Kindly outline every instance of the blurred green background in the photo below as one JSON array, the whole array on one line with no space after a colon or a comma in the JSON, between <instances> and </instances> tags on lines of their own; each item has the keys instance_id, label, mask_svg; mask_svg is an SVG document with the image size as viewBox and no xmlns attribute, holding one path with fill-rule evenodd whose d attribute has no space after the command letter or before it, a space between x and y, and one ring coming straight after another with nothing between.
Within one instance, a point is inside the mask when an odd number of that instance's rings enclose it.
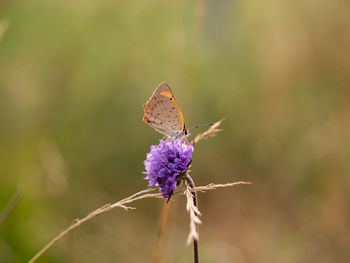
<instances>
[{"instance_id":1,"label":"blurred green background","mask_svg":"<svg viewBox=\"0 0 350 263\"><path fill-rule=\"evenodd\" d=\"M254 184L198 194L203 223L200 229L200 262L270 263L275 262L350 262L350 189L349 184L350 162L350 3L344 0L306 1L226 1L201 0L193 1L122 1L92 0L82 1L6 0L0 2L0 214L19 190L24 193L16 207L0 226L0 262L25 262L75 219L82 217L103 204L119 200L146 187L147 182L142 179L143 162L151 144L155 144L161 136L142 121L143 112L142 105L161 81L167 81L172 88L182 109L188 127L225 118L223 130L216 138L197 144L193 158L192 176L197 185L245 180ZM150 262L163 200L143 200L133 204L138 208L132 211L117 209L87 222L53 246L38 262ZM163 262L192 262L192 248L185 245L189 225L183 196L173 200L162 253ZM207 128L191 129L193 136Z\"/></svg>"}]
</instances>

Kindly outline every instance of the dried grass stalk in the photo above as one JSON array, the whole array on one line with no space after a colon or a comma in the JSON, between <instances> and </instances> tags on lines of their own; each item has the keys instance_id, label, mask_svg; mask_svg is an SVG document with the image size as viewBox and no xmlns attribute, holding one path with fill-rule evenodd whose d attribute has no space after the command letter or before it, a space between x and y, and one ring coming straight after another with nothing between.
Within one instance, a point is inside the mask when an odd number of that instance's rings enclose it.
<instances>
[{"instance_id":1,"label":"dried grass stalk","mask_svg":"<svg viewBox=\"0 0 350 263\"><path fill-rule=\"evenodd\" d=\"M67 234L74 229L78 227L85 222L93 218L98 215L109 211L117 207L123 208L124 210L135 209L135 208L125 205L141 199L150 198L164 198L160 193L153 194L148 192L154 191L157 188L148 188L138 192L126 198L112 204L107 204L97 209L81 219L76 219L73 224L63 231L49 242L46 246L39 251L29 262L30 263L34 262L43 254L53 245L59 240ZM251 184L248 182L234 182L236 183L220 184L210 184L205 186L201 186L193 188L192 190L197 191L204 192L209 190L213 190L220 187L226 187L233 186L239 184ZM181 195L186 193L182 190L181 190L174 193L173 195Z\"/></svg>"},{"instance_id":2,"label":"dried grass stalk","mask_svg":"<svg viewBox=\"0 0 350 263\"><path fill-rule=\"evenodd\" d=\"M210 126L210 128L206 131L203 133L197 135L194 140L194 144L196 144L200 141L202 140L206 140L215 136L218 132L222 131L222 129L218 129L223 120L223 119L219 121Z\"/></svg>"},{"instance_id":3,"label":"dried grass stalk","mask_svg":"<svg viewBox=\"0 0 350 263\"><path fill-rule=\"evenodd\" d=\"M194 240L198 240L199 236L198 231L198 224L202 223L199 217L201 214L197 207L194 203L194 196L192 193L193 191L188 183L186 183L186 188L184 192L185 197L186 195L187 203L186 208L190 216L190 231L187 240L187 244L190 245Z\"/></svg>"}]
</instances>

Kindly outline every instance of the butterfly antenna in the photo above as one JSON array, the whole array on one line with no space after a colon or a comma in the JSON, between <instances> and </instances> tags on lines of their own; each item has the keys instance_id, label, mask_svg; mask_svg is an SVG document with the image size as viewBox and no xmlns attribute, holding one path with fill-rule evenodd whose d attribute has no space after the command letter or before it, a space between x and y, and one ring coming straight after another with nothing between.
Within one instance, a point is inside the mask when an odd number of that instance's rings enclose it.
<instances>
[{"instance_id":1,"label":"butterfly antenna","mask_svg":"<svg viewBox=\"0 0 350 263\"><path fill-rule=\"evenodd\" d=\"M204 123L206 124L201 124L195 125L190 128L190 130L196 128L196 129L203 126L211 126L215 123Z\"/></svg>"}]
</instances>

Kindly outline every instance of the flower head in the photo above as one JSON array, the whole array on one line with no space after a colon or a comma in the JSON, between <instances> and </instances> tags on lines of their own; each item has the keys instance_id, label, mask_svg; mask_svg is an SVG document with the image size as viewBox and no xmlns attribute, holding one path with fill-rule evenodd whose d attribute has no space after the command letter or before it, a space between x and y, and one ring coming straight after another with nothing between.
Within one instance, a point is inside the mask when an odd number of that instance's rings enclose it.
<instances>
[{"instance_id":1,"label":"flower head","mask_svg":"<svg viewBox=\"0 0 350 263\"><path fill-rule=\"evenodd\" d=\"M160 191L165 198L169 197L170 193L176 189L177 177L187 171L191 158L194 148L192 144L185 140L175 139L177 140L160 140L158 145L152 145L151 150L147 155L146 159L144 162L146 172L143 172L146 176L143 178L149 180L149 187L157 185L160 189Z\"/></svg>"}]
</instances>

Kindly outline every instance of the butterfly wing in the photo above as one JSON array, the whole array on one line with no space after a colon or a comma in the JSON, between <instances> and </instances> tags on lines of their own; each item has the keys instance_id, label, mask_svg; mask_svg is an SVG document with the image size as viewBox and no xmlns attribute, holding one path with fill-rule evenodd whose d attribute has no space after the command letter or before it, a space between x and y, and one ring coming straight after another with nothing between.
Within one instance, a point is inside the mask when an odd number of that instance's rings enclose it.
<instances>
[{"instance_id":1,"label":"butterfly wing","mask_svg":"<svg viewBox=\"0 0 350 263\"><path fill-rule=\"evenodd\" d=\"M154 129L163 134L169 137L178 137L183 133L184 129L184 122L183 117L175 98L168 84L163 81L156 89L151 97L144 106L144 110L145 112L143 120L151 125Z\"/></svg>"}]
</instances>

